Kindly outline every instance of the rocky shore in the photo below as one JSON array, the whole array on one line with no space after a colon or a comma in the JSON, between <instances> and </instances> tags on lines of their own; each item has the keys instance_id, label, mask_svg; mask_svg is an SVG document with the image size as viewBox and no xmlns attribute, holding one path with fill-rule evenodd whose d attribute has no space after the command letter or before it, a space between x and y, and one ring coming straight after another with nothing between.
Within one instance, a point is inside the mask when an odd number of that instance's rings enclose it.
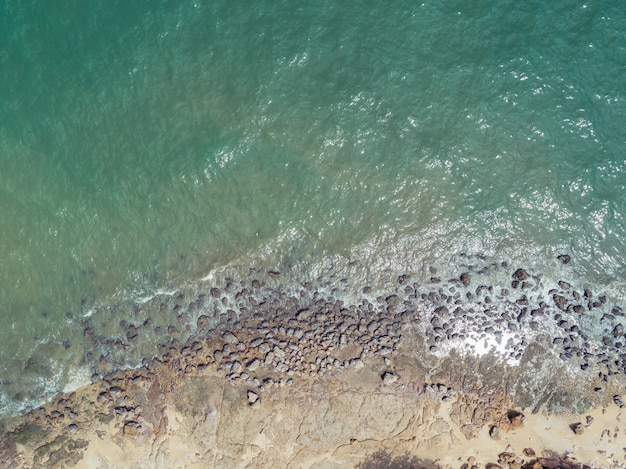
<instances>
[{"instance_id":1,"label":"rocky shore","mask_svg":"<svg viewBox=\"0 0 626 469\"><path fill-rule=\"evenodd\" d=\"M418 281L408 274L399 275L395 289L382 293L365 285L356 302L306 281L298 290L280 288L281 274L275 270L245 282L225 278L191 298L181 292L159 303L173 321L168 325L154 325L147 317L139 324L121 321L119 336L106 336L88 319L81 319L83 335L102 355L85 357L96 365L91 384L58 396L28 414L5 420L0 441L0 467L317 467L429 467L625 467L624 430L620 428L626 358L622 308L585 286L576 286L566 278L547 286L540 275L525 269L466 256L467 264L458 277L442 279L433 267L429 279ZM117 356L131 352L144 333L158 339L156 353L136 369L116 369ZM488 283L494 275L509 278L507 285ZM567 265L571 259L565 254L558 261Z\"/></svg>"}]
</instances>

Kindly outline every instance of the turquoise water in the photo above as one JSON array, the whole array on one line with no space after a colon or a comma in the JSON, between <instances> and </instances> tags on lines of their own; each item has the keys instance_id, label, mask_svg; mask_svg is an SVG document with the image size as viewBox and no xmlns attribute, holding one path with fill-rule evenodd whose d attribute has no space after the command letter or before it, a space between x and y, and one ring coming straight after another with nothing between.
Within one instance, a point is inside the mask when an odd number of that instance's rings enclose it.
<instances>
[{"instance_id":1,"label":"turquoise water","mask_svg":"<svg viewBox=\"0 0 626 469\"><path fill-rule=\"evenodd\" d=\"M478 253L531 266L557 277L554 256L565 251L576 259L573 274L583 283L610 290L617 300L626 300L626 133L626 11L613 1L515 2L336 2L158 1L0 1L0 297L0 397L6 414L68 384L77 369L89 370L76 317L116 323L146 297L187 287L226 268L281 270L284 283L322 278L331 269L357 286L391 278L398 272L425 272L429 265L449 266L461 252Z\"/></svg>"}]
</instances>

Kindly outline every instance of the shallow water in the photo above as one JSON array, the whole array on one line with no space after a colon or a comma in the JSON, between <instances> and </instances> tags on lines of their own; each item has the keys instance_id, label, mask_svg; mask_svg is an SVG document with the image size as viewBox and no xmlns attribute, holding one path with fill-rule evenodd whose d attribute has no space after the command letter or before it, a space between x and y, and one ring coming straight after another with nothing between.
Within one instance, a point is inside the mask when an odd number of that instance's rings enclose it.
<instances>
[{"instance_id":1,"label":"shallow water","mask_svg":"<svg viewBox=\"0 0 626 469\"><path fill-rule=\"evenodd\" d=\"M622 129L625 112L626 13L614 2L485 2L481 4L398 1L384 7L376 2L272 2L72 2L61 9L41 0L0 3L0 212L3 221L0 242L0 319L0 392L8 412L68 383L78 369L90 374L77 317L90 316L104 325L142 316L132 307L160 291L195 290L201 279L233 268L243 278L250 268L281 270L283 287L309 280L331 285L345 276L355 292L365 283L384 288L400 271L426 275L431 264L458 274L459 253L469 252L528 266L557 281L564 274L577 283L608 291L616 302L625 301L626 257L626 143ZM564 273L555 255L569 252L575 261Z\"/></svg>"}]
</instances>

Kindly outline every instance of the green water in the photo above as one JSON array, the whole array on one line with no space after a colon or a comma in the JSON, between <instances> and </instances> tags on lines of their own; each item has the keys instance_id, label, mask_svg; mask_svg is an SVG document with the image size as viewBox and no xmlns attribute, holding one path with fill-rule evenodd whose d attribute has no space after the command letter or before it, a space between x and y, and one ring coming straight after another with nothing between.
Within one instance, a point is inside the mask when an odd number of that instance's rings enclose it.
<instances>
[{"instance_id":1,"label":"green water","mask_svg":"<svg viewBox=\"0 0 626 469\"><path fill-rule=\"evenodd\" d=\"M611 288L623 300L626 274L626 141L623 126L626 113L626 14L617 1L574 2L382 2L70 1L0 1L0 297L0 391L7 410L67 383L68 370L84 366L84 351L74 346L66 353L61 343L83 333L70 319L115 307L111 317L119 320L135 300L160 289L172 290L194 282L228 264L278 269L295 282L316 278L332 265L356 285L403 271L421 272L430 264L448 264L461 252L479 253L547 269L558 252L574 254L577 273L583 281Z\"/></svg>"}]
</instances>

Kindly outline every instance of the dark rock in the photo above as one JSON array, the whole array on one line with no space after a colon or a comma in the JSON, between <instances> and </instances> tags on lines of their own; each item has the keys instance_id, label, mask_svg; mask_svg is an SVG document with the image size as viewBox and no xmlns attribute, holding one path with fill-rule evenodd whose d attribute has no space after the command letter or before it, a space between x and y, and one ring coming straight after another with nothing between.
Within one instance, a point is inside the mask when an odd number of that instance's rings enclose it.
<instances>
[{"instance_id":1,"label":"dark rock","mask_svg":"<svg viewBox=\"0 0 626 469\"><path fill-rule=\"evenodd\" d=\"M613 336L616 338L622 337L624 334L624 326L620 323L614 327L614 328L612 332Z\"/></svg>"},{"instance_id":2,"label":"dark rock","mask_svg":"<svg viewBox=\"0 0 626 469\"><path fill-rule=\"evenodd\" d=\"M467 287L471 284L471 275L470 277L469 273L462 273L460 277L460 280L466 288Z\"/></svg>"},{"instance_id":3,"label":"dark rock","mask_svg":"<svg viewBox=\"0 0 626 469\"><path fill-rule=\"evenodd\" d=\"M522 281L527 280L529 277L528 273L523 269L520 268L514 272L512 276L515 280Z\"/></svg>"},{"instance_id":4,"label":"dark rock","mask_svg":"<svg viewBox=\"0 0 626 469\"><path fill-rule=\"evenodd\" d=\"M565 309L567 303L567 299L560 295L556 294L552 297L557 307L562 310L566 310Z\"/></svg>"},{"instance_id":5,"label":"dark rock","mask_svg":"<svg viewBox=\"0 0 626 469\"><path fill-rule=\"evenodd\" d=\"M390 295L385 299L386 303L390 306L396 306L399 302L400 300L398 296L396 295Z\"/></svg>"},{"instance_id":6,"label":"dark rock","mask_svg":"<svg viewBox=\"0 0 626 469\"><path fill-rule=\"evenodd\" d=\"M279 271L268 271L268 275L272 278L279 278L281 274L280 273Z\"/></svg>"},{"instance_id":7,"label":"dark rock","mask_svg":"<svg viewBox=\"0 0 626 469\"><path fill-rule=\"evenodd\" d=\"M571 260L571 258L570 256L566 254L562 254L562 255L557 256L557 259L561 261L564 265L568 264Z\"/></svg>"},{"instance_id":8,"label":"dark rock","mask_svg":"<svg viewBox=\"0 0 626 469\"><path fill-rule=\"evenodd\" d=\"M527 299L526 295L525 295L520 298L516 300L516 304L523 305L528 305L529 303L528 299Z\"/></svg>"},{"instance_id":9,"label":"dark rock","mask_svg":"<svg viewBox=\"0 0 626 469\"><path fill-rule=\"evenodd\" d=\"M215 298L220 298L221 296L221 292L219 288L211 288L211 292L210 290L211 295Z\"/></svg>"},{"instance_id":10,"label":"dark rock","mask_svg":"<svg viewBox=\"0 0 626 469\"><path fill-rule=\"evenodd\" d=\"M511 410L507 412L507 418L510 423L514 428L518 428L523 426L525 421L525 417L521 412L513 410Z\"/></svg>"},{"instance_id":11,"label":"dark rock","mask_svg":"<svg viewBox=\"0 0 626 469\"><path fill-rule=\"evenodd\" d=\"M397 280L398 280L398 284L403 285L410 279L410 276L405 274L404 275L400 275Z\"/></svg>"},{"instance_id":12,"label":"dark rock","mask_svg":"<svg viewBox=\"0 0 626 469\"><path fill-rule=\"evenodd\" d=\"M585 288L584 291L584 296L589 299L592 298L593 295L591 290L589 288Z\"/></svg>"},{"instance_id":13,"label":"dark rock","mask_svg":"<svg viewBox=\"0 0 626 469\"><path fill-rule=\"evenodd\" d=\"M571 285L567 282L563 281L559 281L558 283L561 289L565 290L569 290L571 287Z\"/></svg>"},{"instance_id":14,"label":"dark rock","mask_svg":"<svg viewBox=\"0 0 626 469\"><path fill-rule=\"evenodd\" d=\"M497 440L499 440L501 436L499 427L495 426L492 426L489 431L489 435L492 439Z\"/></svg>"}]
</instances>

